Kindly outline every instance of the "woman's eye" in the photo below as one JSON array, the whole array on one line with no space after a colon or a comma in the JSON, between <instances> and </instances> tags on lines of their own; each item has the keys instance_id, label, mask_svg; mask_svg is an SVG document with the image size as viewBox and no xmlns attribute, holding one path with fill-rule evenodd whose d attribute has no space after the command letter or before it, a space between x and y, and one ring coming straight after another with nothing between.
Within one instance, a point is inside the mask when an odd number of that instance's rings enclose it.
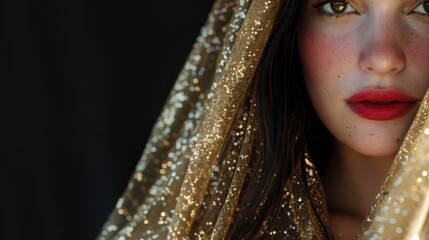
<instances>
[{"instance_id":1,"label":"woman's eye","mask_svg":"<svg viewBox=\"0 0 429 240\"><path fill-rule=\"evenodd\" d=\"M414 7L413 12L420 14L427 15L429 15L429 0L425 0L427 1L424 1L415 8Z\"/></svg>"},{"instance_id":2,"label":"woman's eye","mask_svg":"<svg viewBox=\"0 0 429 240\"><path fill-rule=\"evenodd\" d=\"M347 1L343 1L339 0L341 1L330 1L321 5L320 8L322 11L330 15L338 15L356 12L356 9L351 6Z\"/></svg>"}]
</instances>

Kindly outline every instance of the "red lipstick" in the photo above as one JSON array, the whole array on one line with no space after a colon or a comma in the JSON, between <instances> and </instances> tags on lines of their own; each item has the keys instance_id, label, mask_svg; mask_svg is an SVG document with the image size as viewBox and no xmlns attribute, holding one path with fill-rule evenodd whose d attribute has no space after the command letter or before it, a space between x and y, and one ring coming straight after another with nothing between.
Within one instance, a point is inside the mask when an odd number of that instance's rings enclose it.
<instances>
[{"instance_id":1,"label":"red lipstick","mask_svg":"<svg viewBox=\"0 0 429 240\"><path fill-rule=\"evenodd\" d=\"M348 99L346 101L351 109L353 111L358 115L366 119L383 121L381 120L390 120L398 118L406 114L413 108L417 101L404 93L398 90L394 89L367 89L360 91Z\"/></svg>"}]
</instances>

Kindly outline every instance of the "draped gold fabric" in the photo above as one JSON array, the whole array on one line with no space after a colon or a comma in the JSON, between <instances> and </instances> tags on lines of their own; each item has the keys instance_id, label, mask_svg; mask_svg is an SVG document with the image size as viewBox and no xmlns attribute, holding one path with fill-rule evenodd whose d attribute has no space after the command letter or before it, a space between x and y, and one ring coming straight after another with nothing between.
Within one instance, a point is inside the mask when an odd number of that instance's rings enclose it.
<instances>
[{"instance_id":1,"label":"draped gold fabric","mask_svg":"<svg viewBox=\"0 0 429 240\"><path fill-rule=\"evenodd\" d=\"M253 95L252 79L271 31L281 0L217 0L173 88L126 190L97 238L102 239L224 239L233 220L242 187L248 174L252 159L258 154L256 136L257 128ZM429 123L427 119L428 101L426 97L393 165L391 171L357 237L359 239L409 239L418 236L422 239L428 238L429 170ZM319 220L327 222L327 213L323 192L317 172L310 159L306 159L305 166L298 166L285 193L288 201L283 204L284 212L276 221L276 228L269 231L269 236L278 239L322 239ZM311 194L318 206L316 211L312 210L303 185L304 173L309 185Z\"/></svg>"}]
</instances>

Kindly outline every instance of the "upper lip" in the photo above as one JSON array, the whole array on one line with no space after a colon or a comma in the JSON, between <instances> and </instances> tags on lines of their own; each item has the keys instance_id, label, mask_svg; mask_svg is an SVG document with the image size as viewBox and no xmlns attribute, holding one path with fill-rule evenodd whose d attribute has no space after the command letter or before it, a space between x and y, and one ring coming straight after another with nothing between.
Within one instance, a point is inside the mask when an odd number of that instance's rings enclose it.
<instances>
[{"instance_id":1,"label":"upper lip","mask_svg":"<svg viewBox=\"0 0 429 240\"><path fill-rule=\"evenodd\" d=\"M413 98L401 91L396 89L376 89L373 88L369 89L365 89L358 92L346 100L349 103L367 102L376 103L382 103L399 102L410 103L417 102L417 100Z\"/></svg>"}]
</instances>

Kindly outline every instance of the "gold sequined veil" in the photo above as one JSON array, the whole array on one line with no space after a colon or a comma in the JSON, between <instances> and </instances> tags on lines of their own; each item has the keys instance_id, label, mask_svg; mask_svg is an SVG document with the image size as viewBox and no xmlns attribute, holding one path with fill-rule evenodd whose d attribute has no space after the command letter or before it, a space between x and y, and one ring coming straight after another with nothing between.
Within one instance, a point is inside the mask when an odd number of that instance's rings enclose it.
<instances>
[{"instance_id":1,"label":"gold sequined veil","mask_svg":"<svg viewBox=\"0 0 429 240\"><path fill-rule=\"evenodd\" d=\"M255 134L257 127L255 116L255 104L252 98L252 79L269 36L279 8L280 0L216 0L207 20L174 86L148 141L146 147L126 190L97 238L105 239L224 239L229 229L246 176L249 172L249 162L258 152L255 147ZM428 101L426 97L400 150L369 214L362 225L357 239L410 239L417 236L424 240L428 236L429 182L429 142ZM269 233L272 238L283 239L321 239L320 219L326 221L326 211L322 189L316 172L310 160L306 159L305 171L296 171L289 191L292 195L291 200L285 204L286 212L293 213L289 218L294 220L284 222ZM314 197L319 203L317 211L312 211L309 201L303 193L302 174L306 174ZM323 215L316 219L315 214Z\"/></svg>"}]
</instances>

